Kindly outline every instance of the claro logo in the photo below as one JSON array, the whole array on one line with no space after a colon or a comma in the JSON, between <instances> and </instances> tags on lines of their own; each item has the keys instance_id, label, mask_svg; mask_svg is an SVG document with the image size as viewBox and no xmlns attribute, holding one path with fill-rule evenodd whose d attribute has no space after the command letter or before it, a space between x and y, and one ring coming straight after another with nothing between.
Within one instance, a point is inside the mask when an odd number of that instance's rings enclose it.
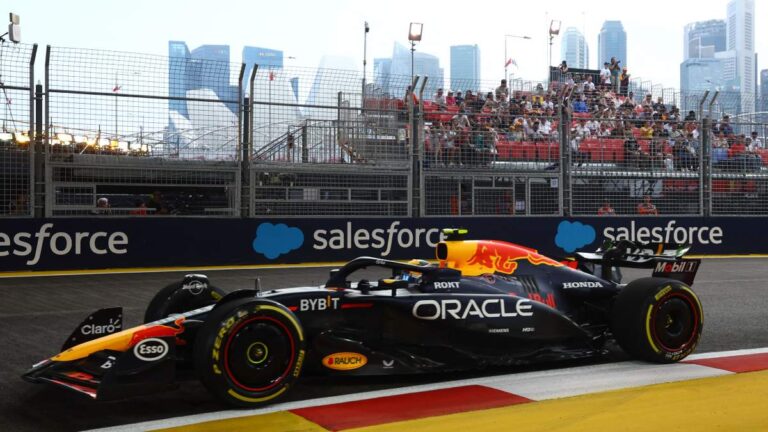
<instances>
[{"instance_id":1,"label":"claro logo","mask_svg":"<svg viewBox=\"0 0 768 432\"><path fill-rule=\"evenodd\" d=\"M427 246L434 247L443 239L440 229L436 228L417 228L413 229L401 227L401 221L393 221L388 228L378 228L370 230L362 228L354 229L352 222L347 222L346 229L316 230L313 235L314 242L313 249L322 250L330 249L334 250L349 249L374 249L381 250L380 256L388 256L394 247L407 248Z\"/></svg>"},{"instance_id":2,"label":"claro logo","mask_svg":"<svg viewBox=\"0 0 768 432\"><path fill-rule=\"evenodd\" d=\"M87 253L98 255L114 254L119 255L127 253L129 240L127 234L123 232L117 232L109 233L101 231L93 232L77 232L71 233L54 231L54 224L48 223L42 225L36 233L24 232L18 232L14 234L0 233L0 257L5 257L11 255L22 257L30 257L25 263L30 267L40 262L42 255L49 252L60 257L71 254L80 255Z\"/></svg>"}]
</instances>

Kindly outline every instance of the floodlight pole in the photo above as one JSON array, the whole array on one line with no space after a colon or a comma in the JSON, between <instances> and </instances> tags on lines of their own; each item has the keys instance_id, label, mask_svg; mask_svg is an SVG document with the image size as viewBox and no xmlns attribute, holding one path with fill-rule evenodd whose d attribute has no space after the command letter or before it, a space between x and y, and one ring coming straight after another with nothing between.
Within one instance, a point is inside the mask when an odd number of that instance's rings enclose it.
<instances>
[{"instance_id":1,"label":"floodlight pole","mask_svg":"<svg viewBox=\"0 0 768 432\"><path fill-rule=\"evenodd\" d=\"M364 44L363 67L362 90L363 108L366 94L366 77L367 55L367 35L370 29L367 20L364 24Z\"/></svg>"},{"instance_id":2,"label":"floodlight pole","mask_svg":"<svg viewBox=\"0 0 768 432\"><path fill-rule=\"evenodd\" d=\"M410 41L411 43L411 82L413 82L414 74L414 59L415 45L415 41Z\"/></svg>"}]
</instances>

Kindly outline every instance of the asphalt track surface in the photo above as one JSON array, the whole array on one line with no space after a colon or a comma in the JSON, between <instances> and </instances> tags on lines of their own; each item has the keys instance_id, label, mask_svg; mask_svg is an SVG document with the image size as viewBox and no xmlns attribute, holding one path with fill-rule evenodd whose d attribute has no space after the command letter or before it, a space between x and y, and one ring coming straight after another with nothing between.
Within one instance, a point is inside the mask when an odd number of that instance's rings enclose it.
<instances>
[{"instance_id":1,"label":"asphalt track surface","mask_svg":"<svg viewBox=\"0 0 768 432\"><path fill-rule=\"evenodd\" d=\"M87 429L223 410L228 408L212 400L204 388L196 382L185 382L178 389L161 394L111 402L95 402L62 389L25 383L19 376L32 364L56 353L59 346L81 320L97 309L109 306L123 306L126 326L139 325L146 305L158 289L190 272L159 273L13 278L0 278L0 425L0 431L66 431ZM705 259L693 288L700 297L705 311L704 331L698 352L768 347L768 259ZM357 378L341 380L304 379L292 391L287 400L297 400L477 376L478 372L446 376ZM328 268L303 268L297 269L208 271L211 282L227 291L253 287L256 275L261 278L262 289L323 284L327 276ZM648 274L644 271L625 271L625 281ZM591 362L604 362L624 359L620 353ZM538 366L533 369L572 366L572 363ZM500 371L512 373L519 369Z\"/></svg>"}]
</instances>

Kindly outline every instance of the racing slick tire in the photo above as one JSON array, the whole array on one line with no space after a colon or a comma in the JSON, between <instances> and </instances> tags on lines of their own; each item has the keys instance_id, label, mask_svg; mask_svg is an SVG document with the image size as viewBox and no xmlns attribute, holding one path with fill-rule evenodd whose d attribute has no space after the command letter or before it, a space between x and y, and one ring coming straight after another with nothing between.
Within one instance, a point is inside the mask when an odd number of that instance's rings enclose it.
<instances>
[{"instance_id":1,"label":"racing slick tire","mask_svg":"<svg viewBox=\"0 0 768 432\"><path fill-rule=\"evenodd\" d=\"M172 283L161 289L152 299L145 310L144 323L148 323L165 318L171 314L184 312L207 306L215 303L227 293L219 288L209 284L207 277L200 275L187 275L183 280Z\"/></svg>"},{"instance_id":2,"label":"racing slick tire","mask_svg":"<svg viewBox=\"0 0 768 432\"><path fill-rule=\"evenodd\" d=\"M300 375L305 355L305 342L303 329L295 315L283 305L264 299L242 298L215 307L197 334L194 350L195 370L200 380L217 399L234 406L252 408L272 403L289 389Z\"/></svg>"},{"instance_id":3,"label":"racing slick tire","mask_svg":"<svg viewBox=\"0 0 768 432\"><path fill-rule=\"evenodd\" d=\"M611 326L616 340L625 352L636 358L657 363L673 363L681 360L693 352L700 339L703 325L703 312L700 301L693 291L685 284L676 280L660 278L642 278L629 283L617 296L612 311Z\"/></svg>"}]
</instances>

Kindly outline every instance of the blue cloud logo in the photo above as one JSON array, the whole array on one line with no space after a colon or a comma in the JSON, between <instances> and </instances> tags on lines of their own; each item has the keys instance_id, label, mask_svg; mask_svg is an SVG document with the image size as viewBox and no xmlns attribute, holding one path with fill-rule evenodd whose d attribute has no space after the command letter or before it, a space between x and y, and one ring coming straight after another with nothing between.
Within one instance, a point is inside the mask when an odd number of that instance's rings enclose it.
<instances>
[{"instance_id":1,"label":"blue cloud logo","mask_svg":"<svg viewBox=\"0 0 768 432\"><path fill-rule=\"evenodd\" d=\"M255 237L252 243L253 250L258 253L262 254L269 259L274 259L283 254L286 254L302 246L304 239L304 233L298 228L294 227L290 227L284 224L263 223L258 226Z\"/></svg>"},{"instance_id":2,"label":"blue cloud logo","mask_svg":"<svg viewBox=\"0 0 768 432\"><path fill-rule=\"evenodd\" d=\"M562 221L558 226L557 234L555 238L555 244L564 250L569 253L594 242L596 235L595 229L592 226L583 224L580 222L576 222Z\"/></svg>"}]
</instances>

